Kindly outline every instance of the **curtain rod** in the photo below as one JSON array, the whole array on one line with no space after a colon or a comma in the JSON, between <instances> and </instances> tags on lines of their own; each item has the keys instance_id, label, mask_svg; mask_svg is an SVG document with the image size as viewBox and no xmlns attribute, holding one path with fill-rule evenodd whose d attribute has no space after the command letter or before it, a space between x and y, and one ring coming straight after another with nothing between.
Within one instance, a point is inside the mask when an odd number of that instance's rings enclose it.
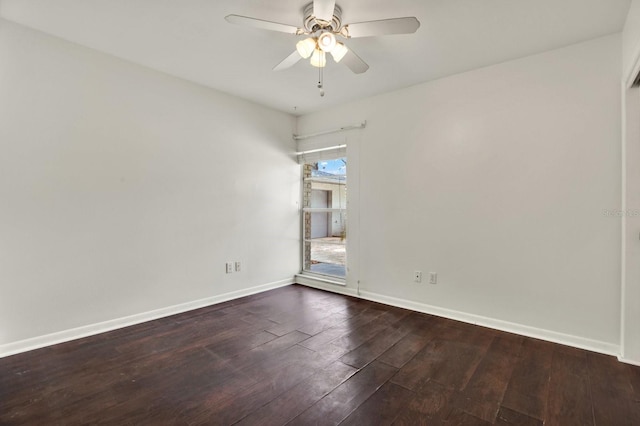
<instances>
[{"instance_id":1,"label":"curtain rod","mask_svg":"<svg viewBox=\"0 0 640 426\"><path fill-rule=\"evenodd\" d=\"M320 152L338 149L345 148L348 146L344 143L343 145L339 145L323 148L316 149L312 150L297 152L296 151L296 155L303 155Z\"/></svg>"},{"instance_id":2,"label":"curtain rod","mask_svg":"<svg viewBox=\"0 0 640 426\"><path fill-rule=\"evenodd\" d=\"M342 127L338 129L319 132L311 134L303 135L299 135L293 134L293 140L301 140L319 136L340 132L345 131L357 129L361 129L366 127L366 120L361 123L362 124Z\"/></svg>"}]
</instances>

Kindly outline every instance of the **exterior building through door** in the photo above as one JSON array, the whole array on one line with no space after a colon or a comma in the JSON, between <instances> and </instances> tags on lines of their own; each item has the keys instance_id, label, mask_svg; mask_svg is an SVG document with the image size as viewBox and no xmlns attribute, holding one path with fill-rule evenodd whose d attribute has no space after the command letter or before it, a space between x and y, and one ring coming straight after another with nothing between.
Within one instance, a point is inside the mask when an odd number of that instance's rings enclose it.
<instances>
[{"instance_id":1,"label":"exterior building through door","mask_svg":"<svg viewBox=\"0 0 640 426\"><path fill-rule=\"evenodd\" d=\"M323 213L317 212L311 214L311 238L322 238L331 236L331 232L330 228L331 222L330 218L332 214L328 213ZM311 208L331 208L330 191L313 189L311 192Z\"/></svg>"}]
</instances>

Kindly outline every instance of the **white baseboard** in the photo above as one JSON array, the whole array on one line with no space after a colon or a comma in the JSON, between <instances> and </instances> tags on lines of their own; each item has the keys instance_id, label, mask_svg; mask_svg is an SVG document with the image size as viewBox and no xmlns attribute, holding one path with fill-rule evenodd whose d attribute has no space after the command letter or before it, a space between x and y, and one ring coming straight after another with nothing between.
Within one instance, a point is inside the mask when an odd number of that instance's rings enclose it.
<instances>
[{"instance_id":1,"label":"white baseboard","mask_svg":"<svg viewBox=\"0 0 640 426\"><path fill-rule=\"evenodd\" d=\"M435 306L413 301L402 299L362 290L359 293L354 289L323 282L302 276L296 276L296 283L316 288L350 296L411 310L447 318L454 320L481 326L565 345L596 352L616 356L623 362L633 364L633 362L621 359L618 357L620 349L619 345L585 338L510 322Z\"/></svg>"},{"instance_id":2,"label":"white baseboard","mask_svg":"<svg viewBox=\"0 0 640 426\"><path fill-rule=\"evenodd\" d=\"M0 346L0 358L85 337L169 316L209 306L219 303L293 284L294 279L286 279L241 290L210 297L155 310L84 326L6 344Z\"/></svg>"},{"instance_id":3,"label":"white baseboard","mask_svg":"<svg viewBox=\"0 0 640 426\"><path fill-rule=\"evenodd\" d=\"M319 289L420 312L521 335L615 356L622 362L640 366L640 362L623 358L619 354L620 349L618 345L519 324L448 309L426 304L365 291L360 292L340 284L299 275L292 279L287 279L220 295L120 318L41 336L7 344L0 345L0 358L113 330L177 314L285 286L295 283Z\"/></svg>"},{"instance_id":4,"label":"white baseboard","mask_svg":"<svg viewBox=\"0 0 640 426\"><path fill-rule=\"evenodd\" d=\"M632 360L621 356L618 356L618 360L621 362L632 365L640 367L640 361L636 360Z\"/></svg>"}]
</instances>

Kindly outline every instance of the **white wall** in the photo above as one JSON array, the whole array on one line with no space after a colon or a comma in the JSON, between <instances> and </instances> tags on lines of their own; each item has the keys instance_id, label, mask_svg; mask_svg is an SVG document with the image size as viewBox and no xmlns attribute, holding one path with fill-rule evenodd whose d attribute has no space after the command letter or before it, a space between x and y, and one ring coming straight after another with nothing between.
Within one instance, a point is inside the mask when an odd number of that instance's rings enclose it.
<instances>
[{"instance_id":1,"label":"white wall","mask_svg":"<svg viewBox=\"0 0 640 426\"><path fill-rule=\"evenodd\" d=\"M367 121L367 129L349 134L349 265L348 288L354 289L359 279L362 294L407 302L412 306L425 306L463 318L488 319L482 322L608 352L616 352L619 344L620 289L620 218L604 216L603 211L618 209L621 204L620 89L621 38L616 35L438 80L299 118L298 133L306 134ZM438 285L412 283L413 270L438 272Z\"/></svg>"},{"instance_id":2,"label":"white wall","mask_svg":"<svg viewBox=\"0 0 640 426\"><path fill-rule=\"evenodd\" d=\"M622 52L623 56L622 61L624 78L629 76L634 73L633 77L637 76L637 72L633 72L633 68L637 66L640 56L640 0L632 0L632 2L628 13L622 35L622 40L623 48Z\"/></svg>"},{"instance_id":3,"label":"white wall","mask_svg":"<svg viewBox=\"0 0 640 426\"><path fill-rule=\"evenodd\" d=\"M640 1L634 0L631 6L623 32L623 73L622 78L623 114L623 135L622 139L623 157L623 171L622 175L623 189L623 211L632 213L640 211L640 88L629 88L640 70ZM640 365L640 217L631 214L623 216L622 273L621 359Z\"/></svg>"},{"instance_id":4,"label":"white wall","mask_svg":"<svg viewBox=\"0 0 640 426\"><path fill-rule=\"evenodd\" d=\"M0 348L11 343L198 300L250 290L261 285L288 282L299 269L299 168L293 155L295 148L291 135L295 125L295 118L6 22L0 21ZM242 260L243 272L226 275L223 267L226 260Z\"/></svg>"}]
</instances>

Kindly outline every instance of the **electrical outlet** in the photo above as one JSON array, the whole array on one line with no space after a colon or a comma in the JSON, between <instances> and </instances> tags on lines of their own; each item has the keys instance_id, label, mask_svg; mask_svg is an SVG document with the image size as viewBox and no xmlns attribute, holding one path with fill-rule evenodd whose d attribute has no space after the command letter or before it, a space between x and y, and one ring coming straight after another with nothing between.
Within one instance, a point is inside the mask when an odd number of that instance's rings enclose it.
<instances>
[{"instance_id":1,"label":"electrical outlet","mask_svg":"<svg viewBox=\"0 0 640 426\"><path fill-rule=\"evenodd\" d=\"M419 283L422 281L422 272L420 271L415 271L414 274L414 282Z\"/></svg>"},{"instance_id":2,"label":"electrical outlet","mask_svg":"<svg viewBox=\"0 0 640 426\"><path fill-rule=\"evenodd\" d=\"M235 272L240 272L241 270L241 263L240 261L236 261L235 264Z\"/></svg>"},{"instance_id":3,"label":"electrical outlet","mask_svg":"<svg viewBox=\"0 0 640 426\"><path fill-rule=\"evenodd\" d=\"M226 273L229 274L233 272L233 270L234 266L232 262L227 262L226 265Z\"/></svg>"},{"instance_id":4,"label":"electrical outlet","mask_svg":"<svg viewBox=\"0 0 640 426\"><path fill-rule=\"evenodd\" d=\"M437 273L435 272L430 272L429 275L429 283L432 284L437 284Z\"/></svg>"}]
</instances>

